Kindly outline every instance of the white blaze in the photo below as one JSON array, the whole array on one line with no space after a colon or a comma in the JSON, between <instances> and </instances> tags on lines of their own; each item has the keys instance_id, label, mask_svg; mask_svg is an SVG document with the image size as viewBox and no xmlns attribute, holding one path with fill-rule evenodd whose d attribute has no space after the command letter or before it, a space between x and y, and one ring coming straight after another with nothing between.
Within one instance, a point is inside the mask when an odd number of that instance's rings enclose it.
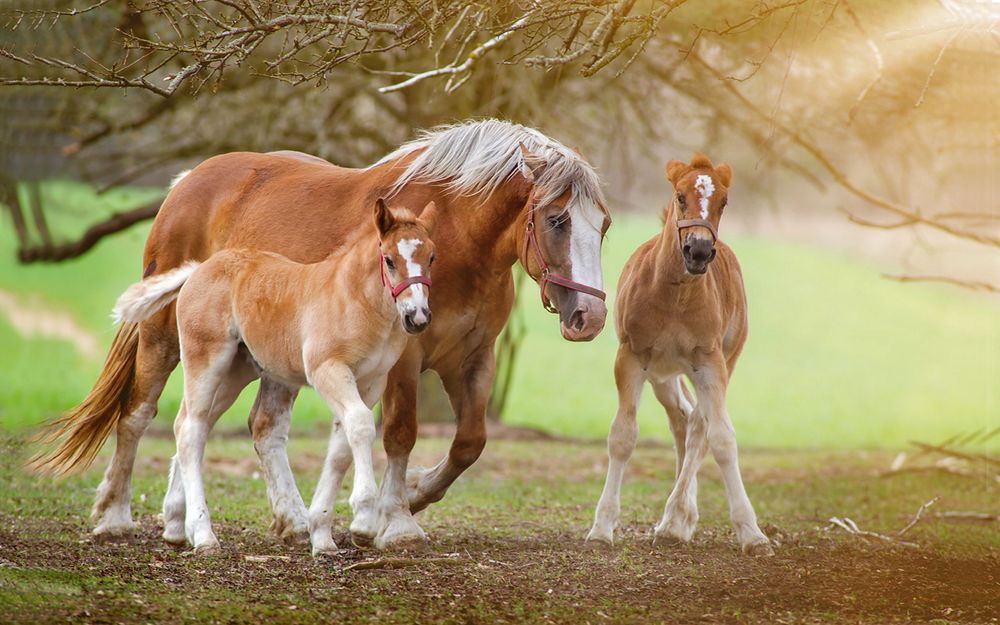
<instances>
[{"instance_id":1,"label":"white blaze","mask_svg":"<svg viewBox=\"0 0 1000 625\"><path fill-rule=\"evenodd\" d=\"M408 277L414 277L423 275L421 266L413 260L413 256L416 250L423 242L418 239L403 239L397 245L398 253L402 256L406 263ZM407 301L411 303L404 307L412 309L427 305L427 301L420 283L411 285L408 289L411 293L411 297Z\"/></svg>"},{"instance_id":2,"label":"white blaze","mask_svg":"<svg viewBox=\"0 0 1000 625\"><path fill-rule=\"evenodd\" d=\"M602 223L604 214L594 205L586 216L583 210L574 211L575 215L572 223L570 244L571 278L575 282L601 290L603 289L603 280L600 263L601 235L600 229L594 225Z\"/></svg>"},{"instance_id":3,"label":"white blaze","mask_svg":"<svg viewBox=\"0 0 1000 625\"><path fill-rule=\"evenodd\" d=\"M708 219L708 209L709 201L713 194L715 189L714 184L710 176L702 174L697 177L694 187L700 196L699 203L701 208L700 213L702 219Z\"/></svg>"}]
</instances>

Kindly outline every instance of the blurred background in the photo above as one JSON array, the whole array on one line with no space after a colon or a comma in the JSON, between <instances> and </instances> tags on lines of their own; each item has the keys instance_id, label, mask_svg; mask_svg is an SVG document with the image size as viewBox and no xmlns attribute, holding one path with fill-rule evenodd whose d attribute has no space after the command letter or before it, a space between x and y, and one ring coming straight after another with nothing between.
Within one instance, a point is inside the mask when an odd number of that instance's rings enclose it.
<instances>
[{"instance_id":1,"label":"blurred background","mask_svg":"<svg viewBox=\"0 0 1000 625\"><path fill-rule=\"evenodd\" d=\"M96 377L114 332L107 313L119 293L139 277L144 236L173 175L216 153L300 149L345 166L366 166L425 128L470 118L496 117L531 126L583 152L602 175L614 220L602 253L608 293L632 250L660 230L659 214L672 193L662 169L669 158L688 160L694 150L734 166L734 180L720 233L742 262L750 306L750 337L731 385L728 403L741 446L762 448L901 448L913 439L936 443L960 435L996 451L1000 406L1000 3L969 0L854 2L824 0L684 2L542 0L509 3L419 2L92 0L85 2L3 0L0 55L0 429L28 431L81 401ZM604 437L616 405L611 369L617 342L610 324L593 344L570 344L559 338L557 318L541 310L535 285L523 278L518 303L499 348L501 368L490 416L506 424L586 439ZM326 408L310 391L296 405L294 429L321 432L330 424ZM643 436L670 440L663 413L648 392L639 415ZM453 419L429 375L421 404L421 423ZM180 376L175 372L153 427L169 429L180 398ZM243 429L253 394L248 390L218 427Z\"/></svg>"}]
</instances>

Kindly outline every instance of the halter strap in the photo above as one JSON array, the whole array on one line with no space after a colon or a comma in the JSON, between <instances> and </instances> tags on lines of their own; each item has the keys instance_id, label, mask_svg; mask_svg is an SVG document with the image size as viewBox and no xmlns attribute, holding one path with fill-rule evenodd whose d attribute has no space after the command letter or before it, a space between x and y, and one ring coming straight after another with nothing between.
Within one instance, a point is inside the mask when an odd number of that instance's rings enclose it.
<instances>
[{"instance_id":1,"label":"halter strap","mask_svg":"<svg viewBox=\"0 0 1000 625\"><path fill-rule=\"evenodd\" d=\"M529 242L540 270L539 284L542 302L545 310L555 313L559 310L554 307L545 292L546 283L550 282L566 288L594 296L602 300L606 300L606 293L600 290L571 280L553 273L549 269L547 264L542 256L535 233L534 215L535 211L535 187L531 188L528 199L528 218L526 226L525 238L522 247L520 259L524 268L528 272L527 253Z\"/></svg>"},{"instance_id":2,"label":"halter strap","mask_svg":"<svg viewBox=\"0 0 1000 625\"><path fill-rule=\"evenodd\" d=\"M679 241L681 239L680 234L680 230L687 227L699 226L704 227L710 231L713 236L713 243L718 240L718 235L715 226L709 221L702 219L684 219L676 221Z\"/></svg>"},{"instance_id":3,"label":"halter strap","mask_svg":"<svg viewBox=\"0 0 1000 625\"><path fill-rule=\"evenodd\" d=\"M383 286L388 286L394 302L396 301L400 293L413 284L423 284L430 287L432 283L430 277L421 275L408 278L397 285L392 284L385 272L385 264L381 253L382 241L378 240L379 254L380 280Z\"/></svg>"}]
</instances>

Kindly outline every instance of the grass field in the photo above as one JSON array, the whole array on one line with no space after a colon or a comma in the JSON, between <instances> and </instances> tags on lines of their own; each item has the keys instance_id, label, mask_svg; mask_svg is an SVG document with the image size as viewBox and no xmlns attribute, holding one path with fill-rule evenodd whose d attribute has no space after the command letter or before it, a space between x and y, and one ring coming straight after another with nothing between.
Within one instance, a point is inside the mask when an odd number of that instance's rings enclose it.
<instances>
[{"instance_id":1,"label":"grass field","mask_svg":"<svg viewBox=\"0 0 1000 625\"><path fill-rule=\"evenodd\" d=\"M742 262L750 305L751 334L730 388L729 407L742 446L764 448L899 448L912 439L936 441L957 433L1000 427L1000 303L994 298L944 286L894 283L878 275L889 269L800 243L726 235L725 224L722 233ZM0 233L0 288L30 310L33 303L68 314L97 339L97 356L85 357L65 341L22 334L0 313L0 380L0 424L9 429L32 427L79 402L95 378L114 332L107 315L113 300L139 275L142 246L148 227L139 227L105 241L81 259L55 265L17 266L10 230ZM519 311L528 333L520 352L506 422L589 439L603 437L616 407L611 370L616 344L610 318L604 332L591 344L571 344L560 339L557 318L541 310L535 285L525 282L525 300ZM613 293L618 274L631 251L660 228L656 218L618 214L604 248L604 269L609 293ZM59 222L68 232L89 218L85 207L100 205L108 213L158 191L126 191L124 195L95 198L84 189L67 183L46 186L51 201L67 208ZM295 429L311 431L328 422L326 407L308 390L296 405ZM662 441L669 439L666 423L650 392L639 410L643 434ZM176 412L180 393L179 376L175 374L161 403L162 426ZM249 391L221 422L219 427L242 428L252 397Z\"/></svg>"},{"instance_id":2,"label":"grass field","mask_svg":"<svg viewBox=\"0 0 1000 625\"><path fill-rule=\"evenodd\" d=\"M690 545L656 549L650 546L652 526L658 521L672 476L673 453L666 445L640 445L630 464L623 491L621 521L614 548L590 549L583 542L603 480L605 451L602 444L494 439L478 462L452 488L446 498L417 517L432 543L427 554L368 553L353 548L345 532L350 516L345 502L339 502L334 536L341 548L338 554L314 560L305 545L284 545L269 535L267 505L252 448L245 437L217 438L209 443L205 467L207 495L223 554L205 559L165 546L157 518L173 443L168 437L146 437L141 445L132 494L137 537L131 544L100 544L88 537L87 513L105 458L86 474L55 483L27 475L20 466L27 453L20 439L0 439L0 623L221 623L446 623L589 624L610 623L833 624L994 623L999 608L1000 552L995 521L961 521L936 514L960 511L996 512L1000 487L994 479L925 471L884 474L894 455L883 452L835 451L748 451L741 458L748 490L765 533L776 543L774 558L741 556L730 528L722 484L714 464L706 463L699 477L701 521ZM323 437L296 437L290 443L292 465L305 496L312 492L324 451ZM414 462L426 465L439 459L449 440L422 438L414 451ZM829 522L835 515L885 537L850 535ZM902 536L922 504L935 501Z\"/></svg>"}]
</instances>

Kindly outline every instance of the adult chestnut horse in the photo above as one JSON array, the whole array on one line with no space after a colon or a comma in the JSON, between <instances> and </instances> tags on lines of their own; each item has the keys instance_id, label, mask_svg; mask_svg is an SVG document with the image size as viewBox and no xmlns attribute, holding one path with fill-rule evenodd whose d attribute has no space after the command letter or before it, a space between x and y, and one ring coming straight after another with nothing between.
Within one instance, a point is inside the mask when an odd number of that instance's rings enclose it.
<instances>
[{"instance_id":1,"label":"adult chestnut horse","mask_svg":"<svg viewBox=\"0 0 1000 625\"><path fill-rule=\"evenodd\" d=\"M721 470L736 536L744 552L764 556L772 553L768 539L759 528L739 471L734 431L725 404L726 388L748 333L746 298L739 264L732 250L716 237L733 172L726 162L714 167L706 156L696 153L689 163L671 160L665 171L676 192L665 218L662 232L639 247L623 268L616 299L615 328L620 343L613 371L618 393L618 408L608 435L609 466L605 484L587 540L611 544L620 509L619 496L624 468L637 442L636 412L644 382L648 380L666 412L675 443L677 475L662 518L654 531L654 544L690 541L697 521L697 472L709 448ZM693 382L696 404L684 382L683 375Z\"/></svg>"},{"instance_id":2,"label":"adult chestnut horse","mask_svg":"<svg viewBox=\"0 0 1000 625\"><path fill-rule=\"evenodd\" d=\"M511 266L519 259L540 286L544 306L559 313L562 336L571 341L592 340L603 327L606 315L599 251L610 220L595 171L580 155L535 130L496 120L481 120L430 130L366 169L339 168L309 155L231 153L208 159L178 181L167 196L152 227L144 253L144 277L159 274L227 247L246 247L278 252L298 262L315 262L364 235L373 202L380 196L405 206L437 205L435 284L430 302L436 319L428 331L412 339L390 374L383 397L383 438L388 464L381 491L384 503L403 496L413 513L442 498L450 484L479 457L486 441L485 410L494 375L494 342L509 317L514 295ZM94 503L95 537L131 535L131 474L139 440L156 413L158 397L179 356L174 307L169 306L142 323L121 325L97 382L82 403L50 426L46 441L62 440L54 452L35 461L39 469L62 472L89 465L112 430L117 430L117 444ZM284 450L288 419L278 417L291 409L296 394L262 381L248 422L261 458L283 458L264 468L273 518L272 529L285 539L308 536L305 507L295 487ZM407 486L407 459L416 438L416 390L420 371L432 368L440 375L457 418L457 431L447 456L432 469L411 469ZM401 545L424 541L422 534L396 537Z\"/></svg>"}]
</instances>

